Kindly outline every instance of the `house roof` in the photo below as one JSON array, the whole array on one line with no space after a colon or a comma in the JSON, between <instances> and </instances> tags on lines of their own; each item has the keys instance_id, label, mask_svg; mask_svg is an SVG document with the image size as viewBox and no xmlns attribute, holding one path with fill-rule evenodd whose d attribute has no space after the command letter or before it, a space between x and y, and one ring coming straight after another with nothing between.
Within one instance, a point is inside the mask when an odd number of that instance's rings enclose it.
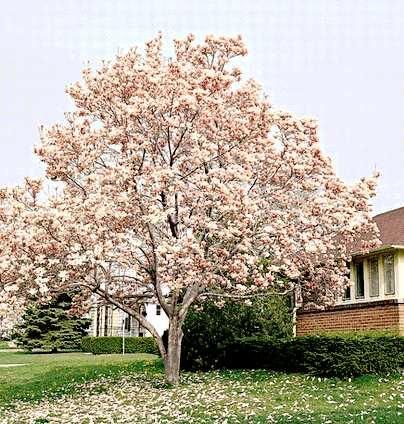
<instances>
[{"instance_id":1,"label":"house roof","mask_svg":"<svg viewBox=\"0 0 404 424\"><path fill-rule=\"evenodd\" d=\"M397 248L404 249L404 207L384 212L373 217L373 220L376 224L380 232L379 237L381 244L377 247L369 250L371 252L375 252L389 250L392 248ZM348 251L354 256L361 256L368 254L363 251L361 240L373 240L373 234L363 233L352 245L348 245Z\"/></svg>"},{"instance_id":2,"label":"house roof","mask_svg":"<svg viewBox=\"0 0 404 424\"><path fill-rule=\"evenodd\" d=\"M379 229L380 233L380 238L383 246L393 245L397 245L404 246L404 206L399 208L376 215L373 219L376 223Z\"/></svg>"}]
</instances>

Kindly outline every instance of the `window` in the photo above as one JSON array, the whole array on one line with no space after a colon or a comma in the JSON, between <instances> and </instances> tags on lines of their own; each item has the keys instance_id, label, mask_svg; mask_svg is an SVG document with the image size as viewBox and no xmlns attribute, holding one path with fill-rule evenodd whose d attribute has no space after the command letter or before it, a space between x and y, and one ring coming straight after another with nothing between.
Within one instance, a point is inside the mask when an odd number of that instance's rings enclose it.
<instances>
[{"instance_id":1,"label":"window","mask_svg":"<svg viewBox=\"0 0 404 424\"><path fill-rule=\"evenodd\" d=\"M156 315L161 315L161 306L160 305L156 305Z\"/></svg>"},{"instance_id":2,"label":"window","mask_svg":"<svg viewBox=\"0 0 404 424\"><path fill-rule=\"evenodd\" d=\"M104 336L108 336L110 332L112 325L111 327L112 321L112 307L108 305L106 305L102 308L104 308Z\"/></svg>"},{"instance_id":3,"label":"window","mask_svg":"<svg viewBox=\"0 0 404 424\"><path fill-rule=\"evenodd\" d=\"M356 298L363 298L364 296L364 271L363 262L359 262L355 264L356 278Z\"/></svg>"},{"instance_id":4,"label":"window","mask_svg":"<svg viewBox=\"0 0 404 424\"><path fill-rule=\"evenodd\" d=\"M384 256L384 274L385 290L385 294L394 294L395 292L395 284L394 263L394 255L393 254Z\"/></svg>"},{"instance_id":5,"label":"window","mask_svg":"<svg viewBox=\"0 0 404 424\"><path fill-rule=\"evenodd\" d=\"M345 287L344 291L343 300L350 300L351 298L351 286L349 285Z\"/></svg>"},{"instance_id":6,"label":"window","mask_svg":"<svg viewBox=\"0 0 404 424\"><path fill-rule=\"evenodd\" d=\"M124 326L125 330L129 332L131 329L131 318L130 316L126 316L124 320Z\"/></svg>"},{"instance_id":7,"label":"window","mask_svg":"<svg viewBox=\"0 0 404 424\"><path fill-rule=\"evenodd\" d=\"M350 274L350 268L349 268L347 273L347 277L349 280L349 285L346 286L344 290L343 299L344 300L350 300L351 298L351 291Z\"/></svg>"},{"instance_id":8,"label":"window","mask_svg":"<svg viewBox=\"0 0 404 424\"><path fill-rule=\"evenodd\" d=\"M373 297L379 296L379 275L378 258L373 258L369 260L369 268L370 292L370 296Z\"/></svg>"},{"instance_id":9,"label":"window","mask_svg":"<svg viewBox=\"0 0 404 424\"><path fill-rule=\"evenodd\" d=\"M101 314L101 307L98 306L96 310L96 336L101 336L102 334L101 319L102 321Z\"/></svg>"}]
</instances>

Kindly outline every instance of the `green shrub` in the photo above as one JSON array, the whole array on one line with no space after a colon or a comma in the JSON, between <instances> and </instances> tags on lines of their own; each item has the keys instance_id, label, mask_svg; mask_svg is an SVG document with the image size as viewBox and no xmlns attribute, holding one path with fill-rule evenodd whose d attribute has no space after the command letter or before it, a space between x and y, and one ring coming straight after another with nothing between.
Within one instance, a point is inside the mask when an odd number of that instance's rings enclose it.
<instances>
[{"instance_id":1,"label":"green shrub","mask_svg":"<svg viewBox=\"0 0 404 424\"><path fill-rule=\"evenodd\" d=\"M182 349L181 368L191 370L204 370L221 367L226 363L226 346L237 338L256 335L264 335L282 339L292 335L292 317L290 313L289 299L277 296L254 299L251 306L229 301L221 309L212 302L206 302L200 305L191 309L188 314L183 327L184 336L182 343Z\"/></svg>"},{"instance_id":2,"label":"green shrub","mask_svg":"<svg viewBox=\"0 0 404 424\"><path fill-rule=\"evenodd\" d=\"M95 354L107 354L122 353L123 347L123 338L118 336L102 337L97 337L87 336L82 339L81 346L83 351ZM159 352L154 338L150 337L125 337L125 353L142 353L159 354Z\"/></svg>"},{"instance_id":3,"label":"green shrub","mask_svg":"<svg viewBox=\"0 0 404 424\"><path fill-rule=\"evenodd\" d=\"M70 350L80 350L81 339L87 334L87 330L90 324L90 319L70 315L73 294L61 293L58 297L47 304L37 304L33 303L29 305L22 316L22 321L15 326L11 337L18 347L30 351L34 349L40 349L44 351L54 352Z\"/></svg>"},{"instance_id":4,"label":"green shrub","mask_svg":"<svg viewBox=\"0 0 404 424\"><path fill-rule=\"evenodd\" d=\"M315 375L331 377L348 377L369 374L385 374L391 372L397 372L404 364L404 337L388 335L384 336L358 335L351 334L347 335L318 335L299 337L294 339L278 340L266 337L252 337L238 339L226 346L226 366L230 368L263 368L291 372L308 372Z\"/></svg>"},{"instance_id":5,"label":"green shrub","mask_svg":"<svg viewBox=\"0 0 404 424\"><path fill-rule=\"evenodd\" d=\"M81 349L83 352L92 353L91 347L92 343L92 340L95 338L90 336L86 336L82 338L81 343Z\"/></svg>"}]
</instances>

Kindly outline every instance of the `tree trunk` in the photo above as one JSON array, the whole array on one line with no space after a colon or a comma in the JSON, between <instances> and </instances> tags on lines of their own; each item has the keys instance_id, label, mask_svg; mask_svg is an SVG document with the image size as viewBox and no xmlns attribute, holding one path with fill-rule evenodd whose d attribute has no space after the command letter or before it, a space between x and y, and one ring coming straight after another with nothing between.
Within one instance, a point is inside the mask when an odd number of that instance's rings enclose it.
<instances>
[{"instance_id":1,"label":"tree trunk","mask_svg":"<svg viewBox=\"0 0 404 424\"><path fill-rule=\"evenodd\" d=\"M169 330L168 335L168 340L167 351L164 360L165 370L165 374L166 382L171 385L177 385L180 380L180 370L181 350L182 336L183 338L182 326L177 317L170 320Z\"/></svg>"}]
</instances>

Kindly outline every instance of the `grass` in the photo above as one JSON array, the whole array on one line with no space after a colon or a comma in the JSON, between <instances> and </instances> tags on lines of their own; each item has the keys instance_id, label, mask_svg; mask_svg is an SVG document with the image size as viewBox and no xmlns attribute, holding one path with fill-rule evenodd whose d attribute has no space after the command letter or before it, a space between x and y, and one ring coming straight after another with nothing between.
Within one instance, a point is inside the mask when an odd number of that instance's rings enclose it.
<instances>
[{"instance_id":1,"label":"grass","mask_svg":"<svg viewBox=\"0 0 404 424\"><path fill-rule=\"evenodd\" d=\"M236 423L377 423L393 424L403 422L401 414L403 407L403 382L399 374L384 377L366 376L350 380L319 378L303 374L287 374L260 370L252 371L214 371L206 373L183 373L181 386L169 388L165 385L160 361L151 355L103 355L95 356L78 353L60 354L27 354L14 352L0 355L0 363L29 363L26 367L4 369L0 367L0 422L5 423L96 423L112 422L117 423Z\"/></svg>"},{"instance_id":2,"label":"grass","mask_svg":"<svg viewBox=\"0 0 404 424\"><path fill-rule=\"evenodd\" d=\"M9 349L9 345L8 342L4 340L0 340L0 349Z\"/></svg>"},{"instance_id":3,"label":"grass","mask_svg":"<svg viewBox=\"0 0 404 424\"><path fill-rule=\"evenodd\" d=\"M155 360L156 356L147 354L105 355L91 355L79 352L54 354L15 352L0 352L0 364L26 364L22 366L8 368L0 367L0 407L18 400L34 401L47 397L56 397L75 392L77 384L108 376L110 378L118 377L123 374L141 370L145 361Z\"/></svg>"}]
</instances>

